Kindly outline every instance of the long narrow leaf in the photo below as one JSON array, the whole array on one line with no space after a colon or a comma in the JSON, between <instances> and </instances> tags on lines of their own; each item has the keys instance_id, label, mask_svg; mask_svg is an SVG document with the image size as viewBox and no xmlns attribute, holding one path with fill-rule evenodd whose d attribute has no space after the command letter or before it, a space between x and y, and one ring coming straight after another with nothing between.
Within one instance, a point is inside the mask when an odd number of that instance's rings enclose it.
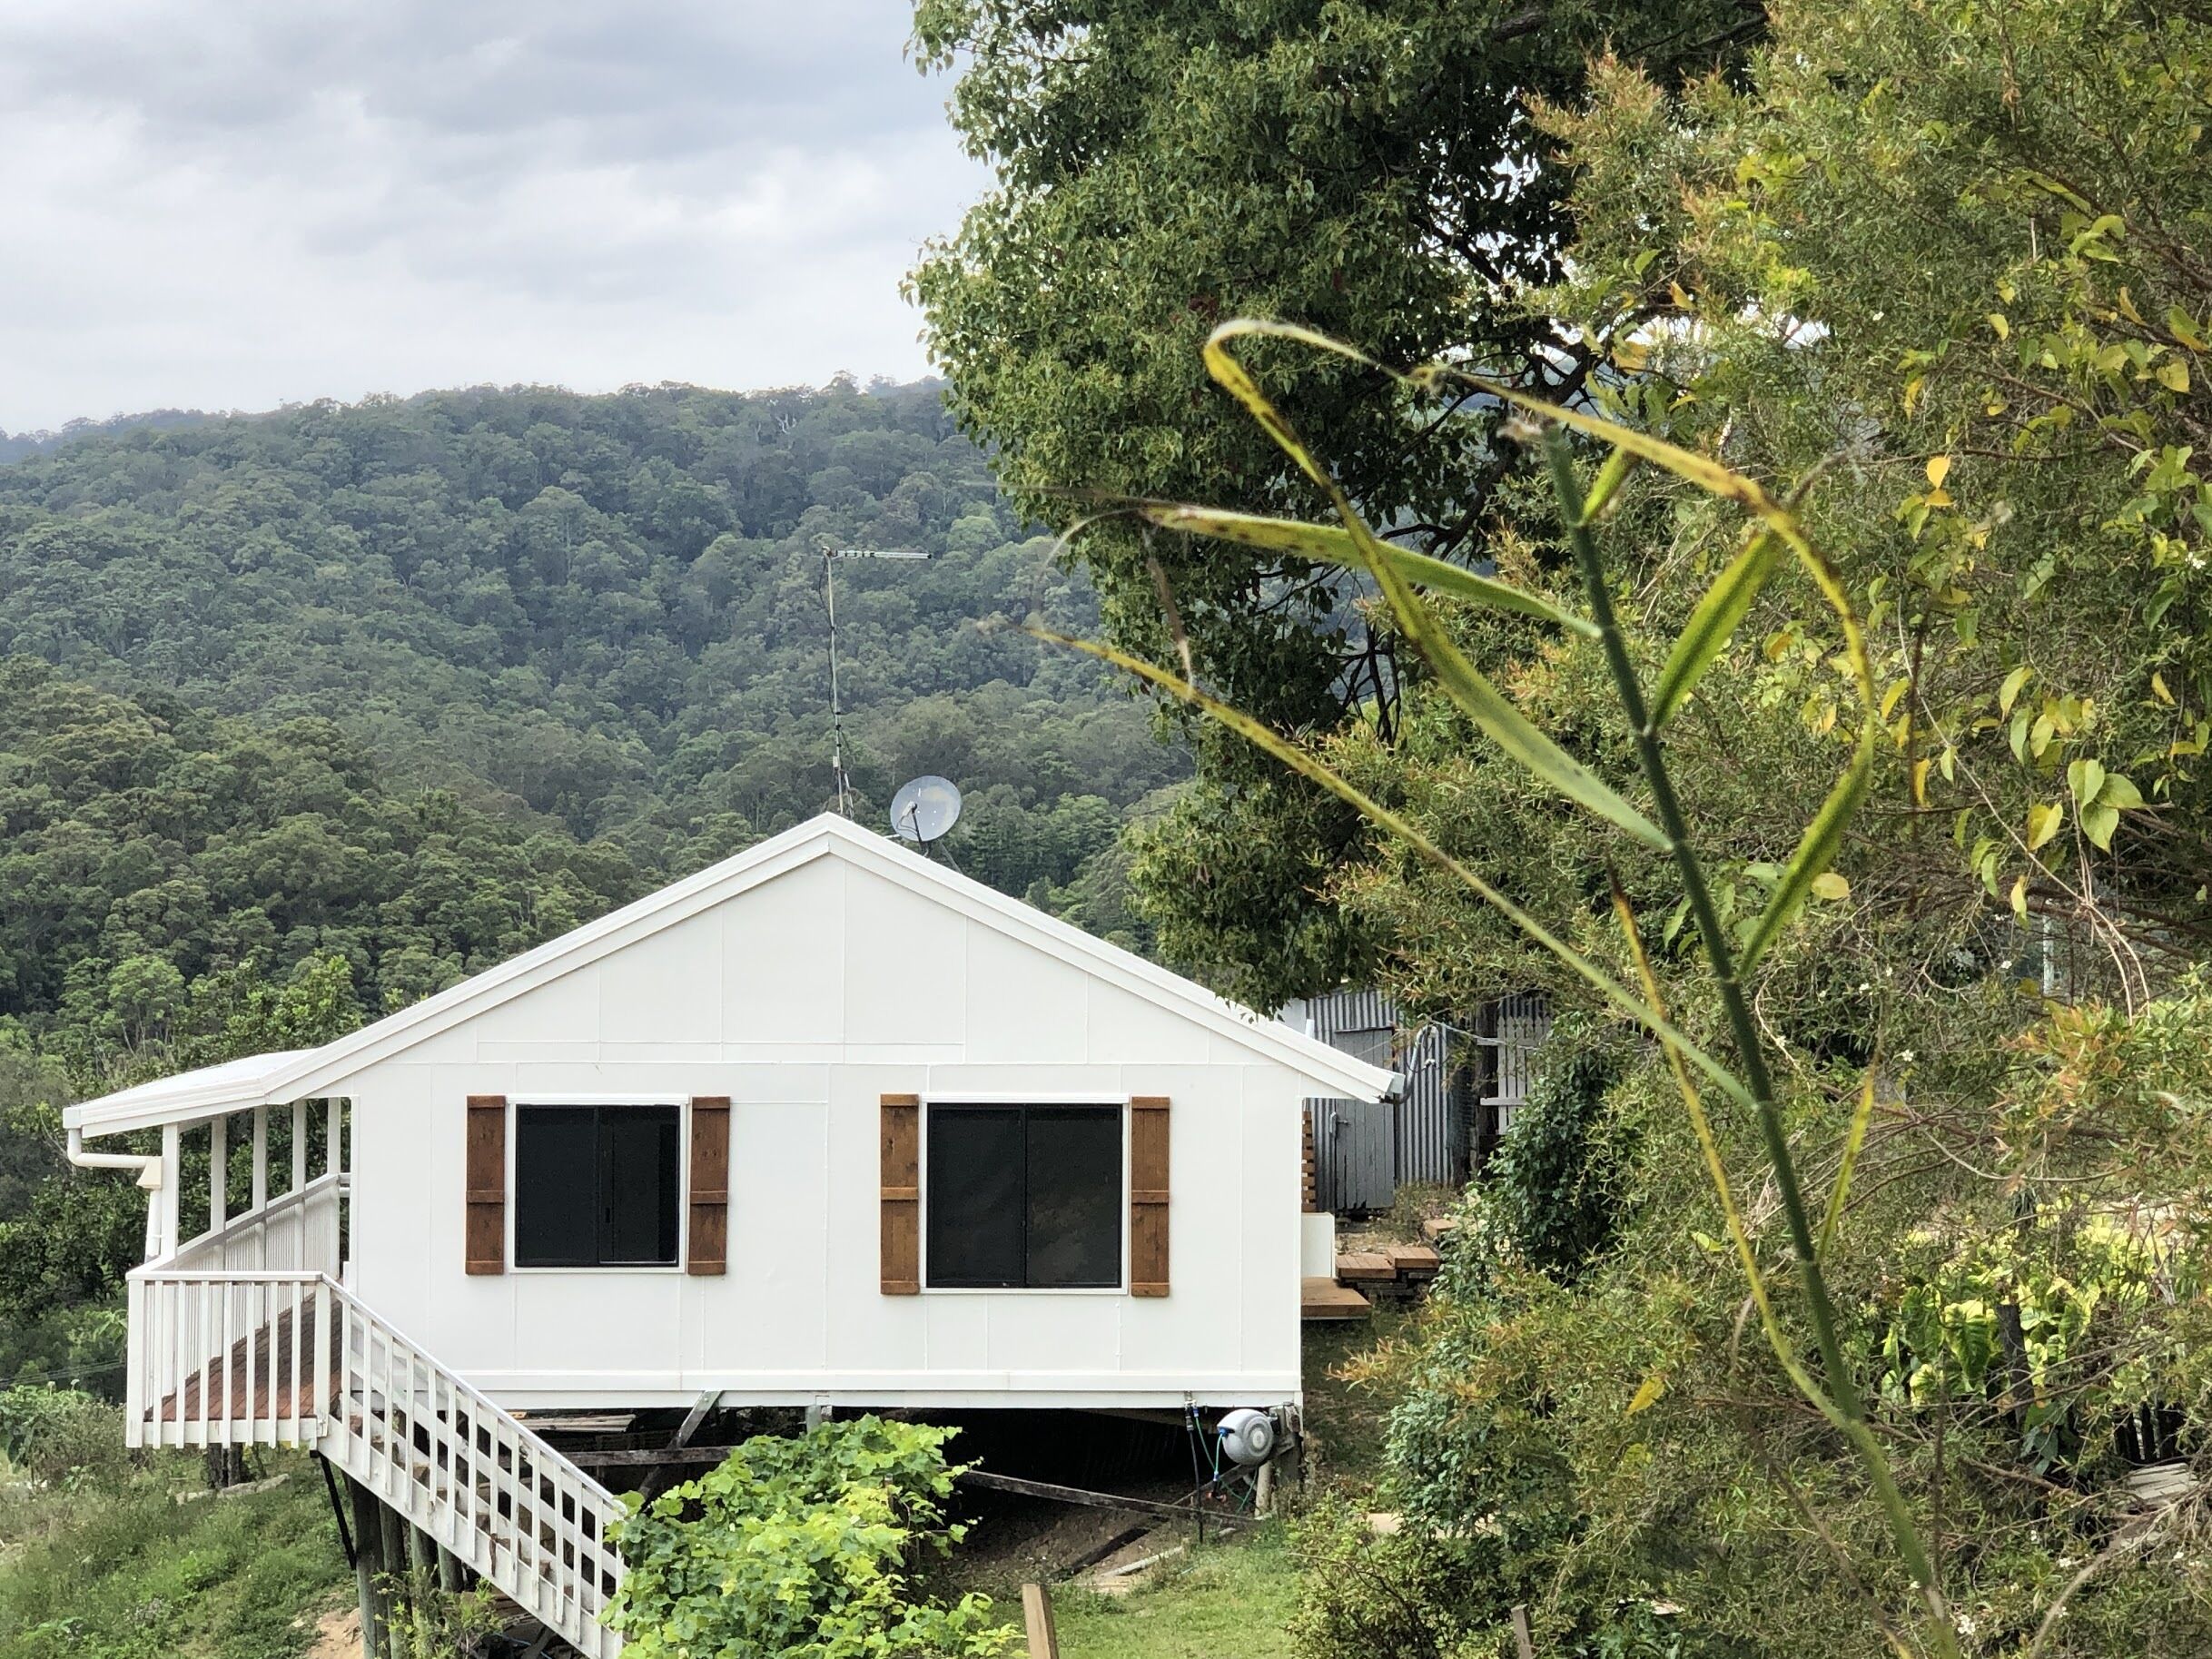
<instances>
[{"instance_id":1,"label":"long narrow leaf","mask_svg":"<svg viewBox=\"0 0 2212 1659\"><path fill-rule=\"evenodd\" d=\"M1864 1076L1860 1099L1848 1131L1836 1180L1831 1194L1820 1237L1819 1252L1823 1260L1827 1259L1845 1209L1856 1163L1869 1127L1874 1103L1874 1071L1870 1065Z\"/></svg>"},{"instance_id":2,"label":"long narrow leaf","mask_svg":"<svg viewBox=\"0 0 2212 1659\"><path fill-rule=\"evenodd\" d=\"M1457 879L1541 947L1558 958L1622 1012L1672 1044L1735 1101L1748 1108L1753 1104L1740 1080L1643 1000L1577 953L1520 906L1435 843L1407 819L1363 793L1328 765L1246 714L1153 665L1115 648L1032 625L1026 630L1040 640L1085 653L1133 674L1201 711L1289 767L1318 784L1406 843L1429 863Z\"/></svg>"},{"instance_id":3,"label":"long narrow leaf","mask_svg":"<svg viewBox=\"0 0 2212 1659\"><path fill-rule=\"evenodd\" d=\"M1146 502L1137 506L1138 514L1157 526L1359 570L1368 568L1357 537L1342 527L1216 509L1191 505ZM1539 596L1410 548L1378 539L1377 543L1390 564L1408 581L1492 607L1535 617L1589 638L1595 636L1595 626Z\"/></svg>"},{"instance_id":4,"label":"long narrow leaf","mask_svg":"<svg viewBox=\"0 0 2212 1659\"><path fill-rule=\"evenodd\" d=\"M1429 666L1447 695L1497 745L1541 781L1652 847L1667 850L1668 838L1630 803L1537 728L1461 653L1428 607L1413 589L1338 484L1314 458L1292 426L1227 350L1219 330L1206 345L1206 362L1217 381L1239 399L1300 468L1327 494L1391 607L1398 626ZM1326 338L1303 331L1285 331L1319 342Z\"/></svg>"},{"instance_id":5,"label":"long narrow leaf","mask_svg":"<svg viewBox=\"0 0 2212 1659\"><path fill-rule=\"evenodd\" d=\"M1677 711L1721 653L1780 561L1784 546L1772 531L1761 531L1731 562L1703 596L1676 641L1654 693L1649 716L1654 730L1662 728Z\"/></svg>"},{"instance_id":6,"label":"long narrow leaf","mask_svg":"<svg viewBox=\"0 0 2212 1659\"><path fill-rule=\"evenodd\" d=\"M1802 835L1739 957L1738 973L1748 974L1806 899L1815 879L1832 865L1849 825L1870 787L1875 755L1875 724L1871 717L1858 742L1853 757Z\"/></svg>"},{"instance_id":7,"label":"long narrow leaf","mask_svg":"<svg viewBox=\"0 0 2212 1659\"><path fill-rule=\"evenodd\" d=\"M1696 1089L1674 1042L1662 1034L1660 1041L1701 1148L1708 1175L1772 1351L1802 1395L1840 1427L1845 1426L1840 1410L1805 1368L1774 1312L1766 1284L1733 1191L1717 1141ZM1612 889L1612 903L1646 1001L1657 1012L1664 1012L1660 991L1626 897L1616 881Z\"/></svg>"}]
</instances>

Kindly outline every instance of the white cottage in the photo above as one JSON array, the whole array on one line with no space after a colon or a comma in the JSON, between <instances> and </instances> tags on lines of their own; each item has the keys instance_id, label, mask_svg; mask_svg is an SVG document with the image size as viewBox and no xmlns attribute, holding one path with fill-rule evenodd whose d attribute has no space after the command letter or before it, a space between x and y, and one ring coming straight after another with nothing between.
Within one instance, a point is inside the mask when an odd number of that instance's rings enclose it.
<instances>
[{"instance_id":1,"label":"white cottage","mask_svg":"<svg viewBox=\"0 0 2212 1659\"><path fill-rule=\"evenodd\" d=\"M321 1049L257 1056L78 1104L65 1114L78 1161L134 1166L151 1193L148 1262L132 1275L127 1431L134 1445L306 1444L588 1654L617 1651L593 1619L619 1571L599 1534L613 1500L512 1414L580 1407L807 1404L933 1408L1298 1405L1301 1274L1330 1272L1329 1218L1301 1214L1301 1104L1308 1095L1379 1099L1392 1074L1266 1019L841 819L825 815ZM183 1239L180 1170L187 1134L212 1143L208 1229ZM158 1128L158 1158L85 1150L88 1140ZM225 1146L252 1136L252 1191L225 1190ZM271 1170L272 1113L291 1116L289 1167ZM311 1111L326 1126L324 1168L310 1171Z\"/></svg>"}]
</instances>

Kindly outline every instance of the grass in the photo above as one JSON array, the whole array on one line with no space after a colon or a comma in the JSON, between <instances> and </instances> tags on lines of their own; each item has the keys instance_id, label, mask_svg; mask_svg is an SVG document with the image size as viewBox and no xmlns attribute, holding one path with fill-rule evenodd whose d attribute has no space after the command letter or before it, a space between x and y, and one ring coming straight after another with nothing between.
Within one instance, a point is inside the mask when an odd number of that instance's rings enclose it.
<instances>
[{"instance_id":1,"label":"grass","mask_svg":"<svg viewBox=\"0 0 2212 1659\"><path fill-rule=\"evenodd\" d=\"M205 1493L195 1462L180 1457L49 1486L0 1471L0 1659L294 1659L310 1643L315 1616L350 1578L319 1475L305 1457L277 1456L270 1467L291 1477L272 1489L218 1499ZM190 1502L175 1501L183 1491L199 1492Z\"/></svg>"},{"instance_id":2,"label":"grass","mask_svg":"<svg viewBox=\"0 0 2212 1659\"><path fill-rule=\"evenodd\" d=\"M1312 1474L1329 1483L1357 1487L1370 1486L1379 1473L1391 1402L1373 1389L1347 1383L1335 1375L1346 1363L1392 1338L1411 1316L1385 1302L1366 1321L1313 1322L1304 1329L1305 1427L1318 1459Z\"/></svg>"},{"instance_id":3,"label":"grass","mask_svg":"<svg viewBox=\"0 0 2212 1659\"><path fill-rule=\"evenodd\" d=\"M1055 1590L1055 1624L1065 1659L1288 1659L1293 1649L1285 1625L1297 1606L1298 1576L1282 1526L1269 1524L1246 1539L1206 1546L1192 1557L1156 1571L1154 1581L1121 1596L1107 1596L1062 1586Z\"/></svg>"}]
</instances>

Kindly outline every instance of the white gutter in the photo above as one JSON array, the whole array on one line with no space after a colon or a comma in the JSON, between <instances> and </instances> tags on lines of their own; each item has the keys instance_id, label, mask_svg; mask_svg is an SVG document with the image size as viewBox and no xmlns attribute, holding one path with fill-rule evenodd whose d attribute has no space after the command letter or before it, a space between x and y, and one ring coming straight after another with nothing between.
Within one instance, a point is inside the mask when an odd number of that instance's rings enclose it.
<instances>
[{"instance_id":1,"label":"white gutter","mask_svg":"<svg viewBox=\"0 0 2212 1659\"><path fill-rule=\"evenodd\" d=\"M160 1154L137 1154L90 1152L84 1150L82 1128L71 1128L67 1132L67 1159L74 1167L89 1169L132 1170L137 1171L136 1186L144 1190L156 1191L163 1185L163 1160Z\"/></svg>"}]
</instances>

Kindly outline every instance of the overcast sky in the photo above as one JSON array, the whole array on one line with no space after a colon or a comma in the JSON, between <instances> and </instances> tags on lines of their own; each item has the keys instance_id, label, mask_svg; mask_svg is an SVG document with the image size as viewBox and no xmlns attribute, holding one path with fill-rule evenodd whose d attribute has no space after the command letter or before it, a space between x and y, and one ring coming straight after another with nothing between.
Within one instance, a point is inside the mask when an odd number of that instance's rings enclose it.
<instances>
[{"instance_id":1,"label":"overcast sky","mask_svg":"<svg viewBox=\"0 0 2212 1659\"><path fill-rule=\"evenodd\" d=\"M8 0L0 21L0 426L15 431L166 406L258 410L293 400L486 382L552 381L588 390L669 379L737 389L823 381L838 370L908 378L925 370L916 317L897 289L923 237L949 230L986 182L946 127L943 77L923 78L904 57L910 8L896 0Z\"/></svg>"}]
</instances>

